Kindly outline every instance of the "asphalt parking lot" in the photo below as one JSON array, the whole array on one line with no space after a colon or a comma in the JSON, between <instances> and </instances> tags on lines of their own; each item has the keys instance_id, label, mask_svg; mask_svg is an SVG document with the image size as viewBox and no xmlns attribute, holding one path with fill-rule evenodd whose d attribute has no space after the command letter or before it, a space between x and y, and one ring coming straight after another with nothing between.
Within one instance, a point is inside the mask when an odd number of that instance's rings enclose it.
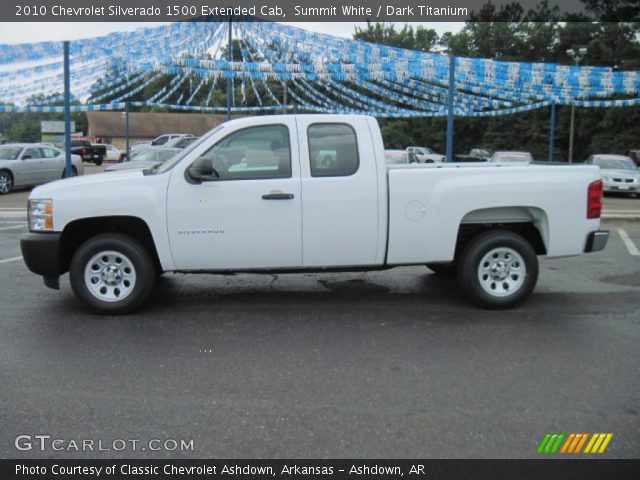
<instances>
[{"instance_id":1,"label":"asphalt parking lot","mask_svg":"<svg viewBox=\"0 0 640 480\"><path fill-rule=\"evenodd\" d=\"M124 318L88 315L73 298L65 275L60 291L49 290L21 262L18 241L24 227L24 191L0 198L0 426L0 456L7 458L148 458L152 457L279 458L356 457L379 458L535 458L538 442L548 432L613 432L612 439L603 458L638 458L640 449L640 222L612 217L603 223L613 233L605 252L564 259L542 260L539 284L533 296L517 310L499 312L481 311L469 304L457 290L455 281L442 279L419 267L404 267L385 272L340 274L202 276L165 275L148 309ZM44 434L68 440L93 439L112 446L114 439L193 439L193 451L110 450L93 452L16 450L15 436ZM639 211L640 199L607 198L608 210Z\"/></svg>"}]
</instances>

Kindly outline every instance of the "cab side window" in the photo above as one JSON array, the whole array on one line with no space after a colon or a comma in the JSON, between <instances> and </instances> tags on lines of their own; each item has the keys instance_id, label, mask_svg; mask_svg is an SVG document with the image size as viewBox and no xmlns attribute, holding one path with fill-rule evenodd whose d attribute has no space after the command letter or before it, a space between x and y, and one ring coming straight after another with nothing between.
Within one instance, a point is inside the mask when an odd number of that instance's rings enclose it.
<instances>
[{"instance_id":1,"label":"cab side window","mask_svg":"<svg viewBox=\"0 0 640 480\"><path fill-rule=\"evenodd\" d=\"M239 180L277 178L291 178L291 152L289 130L285 125L267 125L247 128L231 133L206 152L203 157L210 159L221 180Z\"/></svg>"},{"instance_id":2,"label":"cab side window","mask_svg":"<svg viewBox=\"0 0 640 480\"><path fill-rule=\"evenodd\" d=\"M316 177L349 176L357 172L359 165L359 158L356 134L354 130L350 125L321 123L309 125L307 132L309 149L311 176Z\"/></svg>"},{"instance_id":3,"label":"cab side window","mask_svg":"<svg viewBox=\"0 0 640 480\"><path fill-rule=\"evenodd\" d=\"M58 156L59 152L53 149L49 148L44 148L40 149L42 154L41 157L44 158L54 158Z\"/></svg>"}]
</instances>

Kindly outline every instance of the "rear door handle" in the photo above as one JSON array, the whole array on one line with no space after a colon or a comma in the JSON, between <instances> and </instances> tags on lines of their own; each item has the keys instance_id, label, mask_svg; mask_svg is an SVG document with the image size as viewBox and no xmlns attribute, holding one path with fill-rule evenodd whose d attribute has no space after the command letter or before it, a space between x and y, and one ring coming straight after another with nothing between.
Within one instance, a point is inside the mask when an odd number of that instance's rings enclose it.
<instances>
[{"instance_id":1,"label":"rear door handle","mask_svg":"<svg viewBox=\"0 0 640 480\"><path fill-rule=\"evenodd\" d=\"M267 200L290 200L294 198L294 195L289 193L269 193L271 194L266 194L262 196L262 199Z\"/></svg>"}]
</instances>

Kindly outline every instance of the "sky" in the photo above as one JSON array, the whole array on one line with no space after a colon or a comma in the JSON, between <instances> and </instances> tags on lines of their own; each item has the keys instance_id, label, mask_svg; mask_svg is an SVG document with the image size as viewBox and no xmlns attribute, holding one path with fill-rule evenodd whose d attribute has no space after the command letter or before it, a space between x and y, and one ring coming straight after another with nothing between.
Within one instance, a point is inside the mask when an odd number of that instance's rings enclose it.
<instances>
[{"instance_id":1,"label":"sky","mask_svg":"<svg viewBox=\"0 0 640 480\"><path fill-rule=\"evenodd\" d=\"M0 44L8 44L71 40L101 36L116 31L130 31L138 28L156 25L148 22L93 22L89 23L71 22L62 22L14 23L0 22ZM355 26L366 27L366 23L362 22L357 23L343 22L285 22L290 25L318 32L351 38L355 30ZM447 31L459 31L465 24L461 22L409 22L408 24L415 27L419 25L436 30L439 35ZM401 28L405 23L396 22L396 26Z\"/></svg>"}]
</instances>

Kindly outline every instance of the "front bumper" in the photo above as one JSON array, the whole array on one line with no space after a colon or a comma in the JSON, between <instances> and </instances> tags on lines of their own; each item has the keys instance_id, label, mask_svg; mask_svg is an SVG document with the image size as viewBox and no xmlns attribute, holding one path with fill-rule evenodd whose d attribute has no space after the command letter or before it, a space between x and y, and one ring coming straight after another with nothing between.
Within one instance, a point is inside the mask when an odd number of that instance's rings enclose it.
<instances>
[{"instance_id":1,"label":"front bumper","mask_svg":"<svg viewBox=\"0 0 640 480\"><path fill-rule=\"evenodd\" d=\"M29 270L43 277L45 285L51 288L59 289L59 276L64 273L61 262L60 247L60 242L62 234L58 232L38 233L31 232L21 236L20 243L23 258Z\"/></svg>"},{"instance_id":2,"label":"front bumper","mask_svg":"<svg viewBox=\"0 0 640 480\"><path fill-rule=\"evenodd\" d=\"M640 191L640 183L634 182L623 182L603 181L603 191L606 192L636 193Z\"/></svg>"},{"instance_id":3,"label":"front bumper","mask_svg":"<svg viewBox=\"0 0 640 480\"><path fill-rule=\"evenodd\" d=\"M609 231L599 230L597 231L590 232L587 238L585 249L585 253L595 252L600 251L604 249L607 243L609 236Z\"/></svg>"}]
</instances>

